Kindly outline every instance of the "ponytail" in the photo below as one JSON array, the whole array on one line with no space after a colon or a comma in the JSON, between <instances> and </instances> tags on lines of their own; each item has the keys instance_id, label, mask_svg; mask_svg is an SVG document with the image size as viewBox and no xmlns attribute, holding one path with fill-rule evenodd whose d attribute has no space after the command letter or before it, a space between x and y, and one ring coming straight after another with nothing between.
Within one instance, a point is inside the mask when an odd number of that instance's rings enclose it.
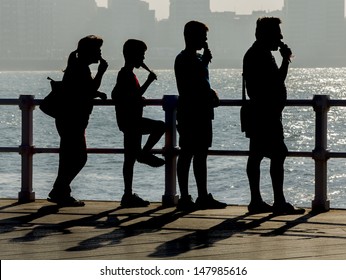
<instances>
[{"instance_id":1,"label":"ponytail","mask_svg":"<svg viewBox=\"0 0 346 280\"><path fill-rule=\"evenodd\" d=\"M68 59L67 66L65 70L65 71L69 68L74 66L75 65L76 65L78 57L78 54L77 56L78 51L76 50L72 52L71 52Z\"/></svg>"}]
</instances>

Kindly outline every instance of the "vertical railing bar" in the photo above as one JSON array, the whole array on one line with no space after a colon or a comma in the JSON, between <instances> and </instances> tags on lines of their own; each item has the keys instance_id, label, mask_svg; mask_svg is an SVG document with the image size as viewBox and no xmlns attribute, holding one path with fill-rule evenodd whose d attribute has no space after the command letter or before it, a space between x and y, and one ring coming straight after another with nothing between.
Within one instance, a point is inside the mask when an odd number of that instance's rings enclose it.
<instances>
[{"instance_id":1,"label":"vertical railing bar","mask_svg":"<svg viewBox=\"0 0 346 280\"><path fill-rule=\"evenodd\" d=\"M20 149L21 159L21 190L18 195L18 202L23 203L35 201L35 194L33 191L33 155L34 151L33 142L33 111L35 106L34 103L34 95L20 95L19 100L19 106L22 112L21 114L22 122L22 133Z\"/></svg>"},{"instance_id":2,"label":"vertical railing bar","mask_svg":"<svg viewBox=\"0 0 346 280\"><path fill-rule=\"evenodd\" d=\"M328 95L315 95L313 99L314 103L313 107L316 113L315 122L315 148L313 151L313 158L315 161L315 196L312 202L312 212L324 212L330 210L330 203L327 199L327 162L329 158L329 152L327 149L327 124L328 112L330 107L329 103L330 99Z\"/></svg>"},{"instance_id":3,"label":"vertical railing bar","mask_svg":"<svg viewBox=\"0 0 346 280\"><path fill-rule=\"evenodd\" d=\"M176 160L177 156L176 151L176 116L177 96L173 95L165 95L163 98L163 109L165 112L165 125L166 125L164 154L166 163L165 164L165 192L162 198L162 206L167 207L172 206L177 204L179 198L176 191Z\"/></svg>"}]
</instances>

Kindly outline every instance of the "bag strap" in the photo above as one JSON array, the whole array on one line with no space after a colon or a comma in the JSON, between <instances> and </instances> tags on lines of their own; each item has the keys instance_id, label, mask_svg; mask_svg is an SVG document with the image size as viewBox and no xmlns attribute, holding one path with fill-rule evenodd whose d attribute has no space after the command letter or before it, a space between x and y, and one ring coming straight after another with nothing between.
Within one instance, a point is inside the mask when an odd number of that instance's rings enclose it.
<instances>
[{"instance_id":1,"label":"bag strap","mask_svg":"<svg viewBox=\"0 0 346 280\"><path fill-rule=\"evenodd\" d=\"M242 73L242 101L246 101L246 82L244 77L244 73Z\"/></svg>"}]
</instances>

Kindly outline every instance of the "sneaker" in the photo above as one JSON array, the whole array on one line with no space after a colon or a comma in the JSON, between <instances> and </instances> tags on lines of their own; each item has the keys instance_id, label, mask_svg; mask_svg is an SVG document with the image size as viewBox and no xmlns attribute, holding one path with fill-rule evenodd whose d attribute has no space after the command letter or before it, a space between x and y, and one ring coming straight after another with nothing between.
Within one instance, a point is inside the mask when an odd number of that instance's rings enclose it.
<instances>
[{"instance_id":1,"label":"sneaker","mask_svg":"<svg viewBox=\"0 0 346 280\"><path fill-rule=\"evenodd\" d=\"M82 201L76 199L70 196L65 198L60 198L58 199L53 197L49 197L46 199L50 202L55 203L60 207L81 207L85 206L85 203Z\"/></svg>"},{"instance_id":2,"label":"sneaker","mask_svg":"<svg viewBox=\"0 0 346 280\"><path fill-rule=\"evenodd\" d=\"M274 203L273 208L273 213L276 215L292 215L303 214L305 213L305 209L300 208L296 208L292 205L291 204L286 202L287 203L277 204Z\"/></svg>"},{"instance_id":3,"label":"sneaker","mask_svg":"<svg viewBox=\"0 0 346 280\"><path fill-rule=\"evenodd\" d=\"M141 163L146 164L152 167L160 167L164 165L166 161L152 154L144 154L140 156L139 156L137 160Z\"/></svg>"},{"instance_id":4,"label":"sneaker","mask_svg":"<svg viewBox=\"0 0 346 280\"><path fill-rule=\"evenodd\" d=\"M212 194L208 194L207 196L202 198L200 197L197 198L196 203L197 208L202 210L209 209L222 209L227 207L227 204L216 200L213 198Z\"/></svg>"},{"instance_id":5,"label":"sneaker","mask_svg":"<svg viewBox=\"0 0 346 280\"><path fill-rule=\"evenodd\" d=\"M190 196L180 198L178 201L177 208L178 211L191 211L196 210L196 206L192 199L191 195L188 195Z\"/></svg>"},{"instance_id":6,"label":"sneaker","mask_svg":"<svg viewBox=\"0 0 346 280\"><path fill-rule=\"evenodd\" d=\"M266 203L267 202L262 201L260 202L254 203L250 203L248 206L248 211L250 214L254 214L265 213L273 212L273 207Z\"/></svg>"},{"instance_id":7,"label":"sneaker","mask_svg":"<svg viewBox=\"0 0 346 280\"><path fill-rule=\"evenodd\" d=\"M121 200L121 207L126 208L146 207L150 204L150 202L142 199L135 193L131 195L123 195L122 199Z\"/></svg>"}]
</instances>

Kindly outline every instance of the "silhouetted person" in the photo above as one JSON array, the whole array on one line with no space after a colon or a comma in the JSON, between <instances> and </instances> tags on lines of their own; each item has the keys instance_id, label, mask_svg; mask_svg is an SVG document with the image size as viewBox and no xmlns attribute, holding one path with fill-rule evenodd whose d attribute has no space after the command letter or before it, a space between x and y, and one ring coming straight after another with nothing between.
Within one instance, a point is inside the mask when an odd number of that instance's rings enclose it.
<instances>
[{"instance_id":1,"label":"silhouetted person","mask_svg":"<svg viewBox=\"0 0 346 280\"><path fill-rule=\"evenodd\" d=\"M85 130L88 124L89 117L93 108L93 99L99 97L103 99L107 99L107 95L98 91L103 76L108 66L107 62L101 57L101 47L103 43L102 39L93 35L91 35L81 39L78 44L77 50L73 51L68 58L68 63L63 78L63 103L62 114L56 118L56 126L60 137L59 164L58 174L52 190L49 194L48 200L62 206L84 206L84 202L77 200L71 196L71 189L70 184L84 166L87 160L87 156L85 136ZM89 66L94 63L99 63L97 74L93 79Z\"/></svg>"},{"instance_id":2,"label":"silhouetted person","mask_svg":"<svg viewBox=\"0 0 346 280\"><path fill-rule=\"evenodd\" d=\"M251 199L248 209L250 213L272 212L279 214L298 213L305 210L295 208L285 200L283 189L284 177L284 162L288 152L287 148L284 142L283 126L281 120L283 111L287 97L285 82L292 53L290 49L282 41L283 38L280 27L281 21L279 18L267 17L257 19L256 36L256 40L244 56L243 65L243 73L248 95L250 99L251 113L250 129L245 133L250 139L250 152L247 164L247 173L249 181L251 194ZM260 189L260 166L261 162L264 157L270 158L270 172L274 196L274 203L272 207L262 200ZM278 67L271 51L276 51L280 48L282 59L281 67Z\"/></svg>"},{"instance_id":3,"label":"silhouetted person","mask_svg":"<svg viewBox=\"0 0 346 280\"><path fill-rule=\"evenodd\" d=\"M124 162L123 166L124 190L124 194L121 200L121 207L144 207L150 205L149 201L144 200L134 193L132 188L133 180L133 171L136 160L141 163L147 164L153 167L158 167L164 165L165 161L152 153L152 149L165 132L165 122L142 117L143 113L144 100L143 95L152 82L157 78L155 74L150 71L147 79L141 87L133 69L142 67L147 69L144 63L145 53L147 47L145 43L141 41L133 39L129 39L123 46L123 53L125 60L125 64L118 74L116 84L112 92L112 98L115 103L117 123L124 136ZM141 148L142 135L149 134L146 144Z\"/></svg>"},{"instance_id":4,"label":"silhouetted person","mask_svg":"<svg viewBox=\"0 0 346 280\"><path fill-rule=\"evenodd\" d=\"M225 208L227 205L216 200L207 192L207 156L209 147L212 145L212 121L214 117L214 109L218 104L219 100L216 93L210 86L208 64L210 63L212 56L207 44L207 34L208 28L205 24L195 21L191 21L186 24L184 29L185 49L176 57L175 64L175 73L179 97L177 112L177 119L178 125L180 152L177 165L177 173L181 196L177 206L178 210L184 210L221 208ZM191 161L193 161L193 168L197 186L198 194L195 204L188 192L188 180ZM203 55L196 52L204 49Z\"/></svg>"}]
</instances>

